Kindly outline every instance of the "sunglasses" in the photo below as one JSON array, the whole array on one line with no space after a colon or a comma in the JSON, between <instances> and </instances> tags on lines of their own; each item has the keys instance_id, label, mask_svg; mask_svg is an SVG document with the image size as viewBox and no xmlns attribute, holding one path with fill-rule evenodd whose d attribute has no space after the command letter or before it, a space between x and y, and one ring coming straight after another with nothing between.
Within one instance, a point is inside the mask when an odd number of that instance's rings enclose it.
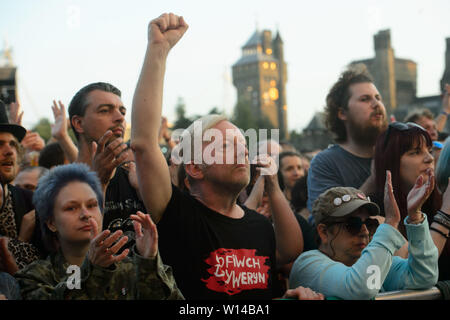
<instances>
[{"instance_id":1,"label":"sunglasses","mask_svg":"<svg viewBox=\"0 0 450 320\"><path fill-rule=\"evenodd\" d=\"M361 231L362 226L365 225L370 235L373 235L379 225L379 223L377 219L373 219L369 218L364 221L361 218L357 217L351 217L341 222L336 222L332 224L343 224L347 232L354 236L359 234Z\"/></svg>"},{"instance_id":2,"label":"sunglasses","mask_svg":"<svg viewBox=\"0 0 450 320\"><path fill-rule=\"evenodd\" d=\"M384 141L383 146L384 150L385 149L389 139L390 133L392 130L405 131L417 128L425 132L427 131L421 126L415 123L411 122L404 123L400 122L394 122L389 124Z\"/></svg>"}]
</instances>

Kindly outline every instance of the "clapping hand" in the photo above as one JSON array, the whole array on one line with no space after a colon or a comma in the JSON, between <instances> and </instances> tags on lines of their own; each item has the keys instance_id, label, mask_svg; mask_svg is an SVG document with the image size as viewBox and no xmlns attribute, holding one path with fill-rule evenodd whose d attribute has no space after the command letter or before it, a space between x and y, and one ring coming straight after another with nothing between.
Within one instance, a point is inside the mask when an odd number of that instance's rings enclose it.
<instances>
[{"instance_id":1,"label":"clapping hand","mask_svg":"<svg viewBox=\"0 0 450 320\"><path fill-rule=\"evenodd\" d=\"M409 191L407 198L407 207L409 219L410 222L415 222L421 220L422 216L421 209L423 205L433 191L435 183L435 177L433 171L430 167L427 171L428 179L424 184L424 177L421 175L418 177L413 188Z\"/></svg>"},{"instance_id":2,"label":"clapping hand","mask_svg":"<svg viewBox=\"0 0 450 320\"><path fill-rule=\"evenodd\" d=\"M136 247L139 254L145 258L152 258L156 256L158 249L158 234L156 226L152 220L149 214L145 214L139 211L134 215L130 215L130 217L133 221L133 223L136 235Z\"/></svg>"},{"instance_id":3,"label":"clapping hand","mask_svg":"<svg viewBox=\"0 0 450 320\"><path fill-rule=\"evenodd\" d=\"M90 217L89 222L91 225L91 240L88 255L90 262L95 265L106 268L117 262L122 261L128 254L130 249L125 249L120 255L114 255L129 241L127 236L122 236L123 232L119 230L111 234L110 230L105 230L99 234L98 225L96 221Z\"/></svg>"},{"instance_id":4,"label":"clapping hand","mask_svg":"<svg viewBox=\"0 0 450 320\"><path fill-rule=\"evenodd\" d=\"M386 177L384 193L384 201L385 219L385 223L389 224L395 228L397 228L401 218L400 211L396 200L393 191L391 173L388 169L386 172Z\"/></svg>"},{"instance_id":5,"label":"clapping hand","mask_svg":"<svg viewBox=\"0 0 450 320\"><path fill-rule=\"evenodd\" d=\"M38 132L34 132L27 130L26 134L21 143L24 148L28 150L34 151L38 151L42 150L45 146L45 140L40 136Z\"/></svg>"}]
</instances>

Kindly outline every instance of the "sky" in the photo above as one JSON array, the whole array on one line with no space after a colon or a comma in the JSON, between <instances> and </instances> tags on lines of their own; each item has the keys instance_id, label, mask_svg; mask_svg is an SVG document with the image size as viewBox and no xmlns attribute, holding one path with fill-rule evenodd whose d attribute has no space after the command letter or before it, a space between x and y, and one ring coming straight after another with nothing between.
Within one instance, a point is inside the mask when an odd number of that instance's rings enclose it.
<instances>
[{"instance_id":1,"label":"sky","mask_svg":"<svg viewBox=\"0 0 450 320\"><path fill-rule=\"evenodd\" d=\"M379 30L390 29L392 46L396 57L410 59L417 63L417 93L418 97L439 94L439 83L445 68L445 38L450 37L449 0L388 0L344 0L340 1L324 0L311 1L295 0L229 0L225 1L207 0L131 0L125 1L107 0L0 0L0 50L4 49L5 43L12 48L13 57L17 70L19 98L24 112L23 125L29 129L41 118L46 117L53 121L51 106L53 99L61 100L67 106L75 93L82 87L92 82L103 81L111 83L122 91L122 99L128 110L126 119L130 121L132 99L146 48L148 23L162 13L171 12L183 16L189 25L189 30L171 52L167 63L163 101L163 114L171 121L175 121L175 107L179 97L184 99L188 116L206 113L214 107L230 115L236 102L237 92L232 83L232 66L241 56L241 48L256 30L270 29L274 34L278 29L284 42L284 52L288 70L287 97L289 130L301 131L309 122L315 113L323 110L326 94L350 61L374 57L373 37Z\"/></svg>"}]
</instances>

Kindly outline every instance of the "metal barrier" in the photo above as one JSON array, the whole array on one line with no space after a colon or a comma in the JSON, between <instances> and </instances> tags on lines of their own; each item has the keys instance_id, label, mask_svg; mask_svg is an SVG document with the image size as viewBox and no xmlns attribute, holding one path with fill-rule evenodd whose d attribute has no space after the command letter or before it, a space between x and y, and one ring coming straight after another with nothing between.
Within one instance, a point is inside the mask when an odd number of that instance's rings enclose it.
<instances>
[{"instance_id":1,"label":"metal barrier","mask_svg":"<svg viewBox=\"0 0 450 320\"><path fill-rule=\"evenodd\" d=\"M375 300L438 300L443 299L441 292L437 287L433 287L425 290L407 290L395 291L379 293L375 298Z\"/></svg>"}]
</instances>

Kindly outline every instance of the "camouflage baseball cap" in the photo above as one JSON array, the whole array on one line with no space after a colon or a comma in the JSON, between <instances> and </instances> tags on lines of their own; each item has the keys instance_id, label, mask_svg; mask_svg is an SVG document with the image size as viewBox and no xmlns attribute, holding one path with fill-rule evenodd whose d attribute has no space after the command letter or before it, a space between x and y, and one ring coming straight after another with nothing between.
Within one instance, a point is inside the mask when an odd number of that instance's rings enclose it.
<instances>
[{"instance_id":1,"label":"camouflage baseball cap","mask_svg":"<svg viewBox=\"0 0 450 320\"><path fill-rule=\"evenodd\" d=\"M370 201L370 198L365 195L362 191L351 187L334 187L324 192L317 198L313 204L312 211L316 225L320 223L328 217L337 217L335 218L346 216L362 206L367 208L370 215L378 215L380 212L378 205Z\"/></svg>"}]
</instances>

